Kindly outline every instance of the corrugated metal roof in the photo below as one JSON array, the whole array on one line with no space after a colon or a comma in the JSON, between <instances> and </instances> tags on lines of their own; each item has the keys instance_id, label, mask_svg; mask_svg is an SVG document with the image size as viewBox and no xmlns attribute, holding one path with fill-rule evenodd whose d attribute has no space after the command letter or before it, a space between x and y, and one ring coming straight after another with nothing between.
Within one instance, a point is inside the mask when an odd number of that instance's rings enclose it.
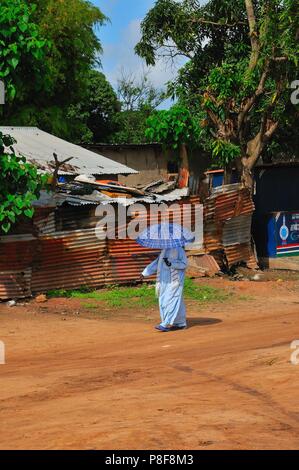
<instances>
[{"instance_id":1,"label":"corrugated metal roof","mask_svg":"<svg viewBox=\"0 0 299 470\"><path fill-rule=\"evenodd\" d=\"M17 142L14 147L17 153L25 156L27 160L37 165L41 170L48 171L53 169L54 158L52 153L56 153L59 161L63 161L68 158L73 158L65 166L61 168L60 174L101 174L105 175L120 174L135 174L139 172L94 152L73 144L43 131L36 127L6 127L0 126L0 131L4 134L9 134L16 139Z\"/></svg>"},{"instance_id":2,"label":"corrugated metal roof","mask_svg":"<svg viewBox=\"0 0 299 470\"><path fill-rule=\"evenodd\" d=\"M204 243L205 249L209 252L219 250L223 249L222 244L222 232L216 224L215 222L209 222L204 224Z\"/></svg>"}]
</instances>

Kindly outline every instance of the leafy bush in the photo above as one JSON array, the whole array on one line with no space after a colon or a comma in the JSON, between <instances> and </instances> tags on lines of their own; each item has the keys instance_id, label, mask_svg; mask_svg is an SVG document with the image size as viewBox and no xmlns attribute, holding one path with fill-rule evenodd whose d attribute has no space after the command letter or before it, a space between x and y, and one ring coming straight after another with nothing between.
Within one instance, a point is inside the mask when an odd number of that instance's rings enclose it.
<instances>
[{"instance_id":1,"label":"leafy bush","mask_svg":"<svg viewBox=\"0 0 299 470\"><path fill-rule=\"evenodd\" d=\"M27 162L25 157L17 155L14 150L13 145L16 141L9 135L3 135L0 131L0 232L8 233L12 227L20 217L24 216L29 218L33 218L34 210L31 203L38 198L41 190L44 186L49 176L39 174L35 166Z\"/></svg>"}]
</instances>

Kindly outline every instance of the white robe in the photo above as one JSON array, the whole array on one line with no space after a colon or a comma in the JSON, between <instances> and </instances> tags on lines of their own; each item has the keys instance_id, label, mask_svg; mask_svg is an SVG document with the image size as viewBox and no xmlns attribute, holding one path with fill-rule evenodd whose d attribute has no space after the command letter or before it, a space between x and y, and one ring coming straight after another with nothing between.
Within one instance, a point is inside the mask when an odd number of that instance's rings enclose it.
<instances>
[{"instance_id":1,"label":"white robe","mask_svg":"<svg viewBox=\"0 0 299 470\"><path fill-rule=\"evenodd\" d=\"M163 327L172 326L178 326L182 327L186 326L186 310L183 298L183 290L184 286L185 272L188 263L184 248L176 248L163 250L158 258L143 270L143 276L147 277L157 273L157 291L159 298L160 313L161 319L161 324ZM167 266L163 258L168 258L171 264L171 268Z\"/></svg>"}]
</instances>

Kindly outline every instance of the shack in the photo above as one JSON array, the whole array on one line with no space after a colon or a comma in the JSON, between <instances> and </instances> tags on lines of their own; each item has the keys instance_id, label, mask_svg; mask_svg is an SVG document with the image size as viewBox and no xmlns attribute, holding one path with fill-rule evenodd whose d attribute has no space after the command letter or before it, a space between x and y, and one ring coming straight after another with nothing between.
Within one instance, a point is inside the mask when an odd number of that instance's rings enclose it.
<instances>
[{"instance_id":1,"label":"shack","mask_svg":"<svg viewBox=\"0 0 299 470\"><path fill-rule=\"evenodd\" d=\"M252 220L252 234L256 247L258 258L261 266L269 268L286 269L292 269L299 270L299 162L278 162L267 164L258 164L255 169L254 178L255 182L253 199L255 208ZM223 170L214 170L207 172L208 185L210 190L216 189L221 187L223 183ZM232 181L236 181L237 177L236 171L232 173Z\"/></svg>"}]
</instances>

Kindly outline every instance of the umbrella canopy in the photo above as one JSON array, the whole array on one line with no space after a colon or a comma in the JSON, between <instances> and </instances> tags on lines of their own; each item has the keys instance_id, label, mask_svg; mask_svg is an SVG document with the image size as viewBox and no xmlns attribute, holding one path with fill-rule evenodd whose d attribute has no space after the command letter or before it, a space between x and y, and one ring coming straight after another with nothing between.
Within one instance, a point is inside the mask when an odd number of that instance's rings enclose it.
<instances>
[{"instance_id":1,"label":"umbrella canopy","mask_svg":"<svg viewBox=\"0 0 299 470\"><path fill-rule=\"evenodd\" d=\"M137 239L137 243L144 247L152 248L157 249L162 249L183 247L188 244L194 242L195 238L189 230L177 224L162 223L160 224L152 225L148 227L141 234Z\"/></svg>"}]
</instances>

